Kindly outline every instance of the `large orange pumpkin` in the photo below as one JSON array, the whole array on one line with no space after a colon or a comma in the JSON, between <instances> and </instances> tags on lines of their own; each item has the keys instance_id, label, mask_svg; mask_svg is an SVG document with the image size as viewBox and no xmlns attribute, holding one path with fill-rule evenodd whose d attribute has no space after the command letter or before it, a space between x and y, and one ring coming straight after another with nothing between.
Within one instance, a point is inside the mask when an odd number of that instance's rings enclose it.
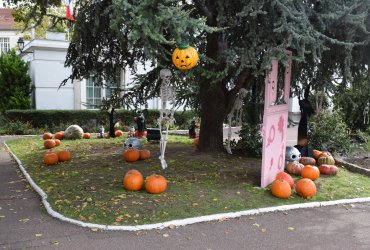
<instances>
[{"instance_id":1,"label":"large orange pumpkin","mask_svg":"<svg viewBox=\"0 0 370 250\"><path fill-rule=\"evenodd\" d=\"M293 188L294 184L294 181L292 177L287 173L283 172L280 172L276 175L275 180L284 180L288 182L291 188Z\"/></svg>"},{"instance_id":2,"label":"large orange pumpkin","mask_svg":"<svg viewBox=\"0 0 370 250\"><path fill-rule=\"evenodd\" d=\"M57 164L59 159L57 153L53 152L48 152L44 154L44 163L47 165L52 165Z\"/></svg>"},{"instance_id":3,"label":"large orange pumpkin","mask_svg":"<svg viewBox=\"0 0 370 250\"><path fill-rule=\"evenodd\" d=\"M151 152L149 150L145 149L141 150L139 150L140 156L140 160L146 160L150 158L151 154Z\"/></svg>"},{"instance_id":4,"label":"large orange pumpkin","mask_svg":"<svg viewBox=\"0 0 370 250\"><path fill-rule=\"evenodd\" d=\"M123 179L123 185L125 189L132 191L137 191L142 189L144 183L144 179L141 173L137 170L132 169L127 172L126 173Z\"/></svg>"},{"instance_id":5,"label":"large orange pumpkin","mask_svg":"<svg viewBox=\"0 0 370 250\"><path fill-rule=\"evenodd\" d=\"M301 172L304 166L304 165L300 163L297 161L292 161L294 162L289 162L286 167L286 171L291 174L297 175L301 175Z\"/></svg>"},{"instance_id":6,"label":"large orange pumpkin","mask_svg":"<svg viewBox=\"0 0 370 250\"><path fill-rule=\"evenodd\" d=\"M323 152L315 149L313 149L313 152L314 158L318 159L320 155L320 154Z\"/></svg>"},{"instance_id":7,"label":"large orange pumpkin","mask_svg":"<svg viewBox=\"0 0 370 250\"><path fill-rule=\"evenodd\" d=\"M61 142L59 139L54 139L55 143L55 146L60 146Z\"/></svg>"},{"instance_id":8,"label":"large orange pumpkin","mask_svg":"<svg viewBox=\"0 0 370 250\"><path fill-rule=\"evenodd\" d=\"M52 139L52 134L49 132L45 132L43 135L43 139L45 140L50 139Z\"/></svg>"},{"instance_id":9,"label":"large orange pumpkin","mask_svg":"<svg viewBox=\"0 0 370 250\"><path fill-rule=\"evenodd\" d=\"M300 196L304 198L309 198L313 197L316 193L317 191L315 183L311 180L307 178L303 178L297 182L296 185L296 193Z\"/></svg>"},{"instance_id":10,"label":"large orange pumpkin","mask_svg":"<svg viewBox=\"0 0 370 250\"><path fill-rule=\"evenodd\" d=\"M59 161L67 161L71 160L71 155L70 151L66 150L62 150L58 152Z\"/></svg>"},{"instance_id":11,"label":"large orange pumpkin","mask_svg":"<svg viewBox=\"0 0 370 250\"><path fill-rule=\"evenodd\" d=\"M134 162L140 159L140 154L139 150L135 149L128 149L123 152L123 157L126 161L130 162Z\"/></svg>"},{"instance_id":12,"label":"large orange pumpkin","mask_svg":"<svg viewBox=\"0 0 370 250\"><path fill-rule=\"evenodd\" d=\"M319 178L320 174L320 173L319 169L315 166L307 165L306 164L302 170L301 175L303 178L307 178L313 180L313 181Z\"/></svg>"},{"instance_id":13,"label":"large orange pumpkin","mask_svg":"<svg viewBox=\"0 0 370 250\"><path fill-rule=\"evenodd\" d=\"M83 133L83 139L90 139L91 135L90 133Z\"/></svg>"},{"instance_id":14,"label":"large orange pumpkin","mask_svg":"<svg viewBox=\"0 0 370 250\"><path fill-rule=\"evenodd\" d=\"M47 150L48 149L55 147L56 145L55 141L52 139L47 139L45 140L44 141L44 146Z\"/></svg>"},{"instance_id":15,"label":"large orange pumpkin","mask_svg":"<svg viewBox=\"0 0 370 250\"><path fill-rule=\"evenodd\" d=\"M122 136L123 135L123 131L121 130L116 130L115 132L115 136L118 137Z\"/></svg>"},{"instance_id":16,"label":"large orange pumpkin","mask_svg":"<svg viewBox=\"0 0 370 250\"><path fill-rule=\"evenodd\" d=\"M60 132L55 133L54 138L57 139L62 140L64 137L64 131L60 131Z\"/></svg>"},{"instance_id":17,"label":"large orange pumpkin","mask_svg":"<svg viewBox=\"0 0 370 250\"><path fill-rule=\"evenodd\" d=\"M149 193L153 194L157 194L161 193L165 191L167 187L167 182L165 178L163 176L155 174L152 174L146 178L145 187L146 191Z\"/></svg>"},{"instance_id":18,"label":"large orange pumpkin","mask_svg":"<svg viewBox=\"0 0 370 250\"><path fill-rule=\"evenodd\" d=\"M276 197L285 199L290 197L291 193L291 189L290 185L287 181L282 179L278 179L273 182L271 189L272 194Z\"/></svg>"}]
</instances>

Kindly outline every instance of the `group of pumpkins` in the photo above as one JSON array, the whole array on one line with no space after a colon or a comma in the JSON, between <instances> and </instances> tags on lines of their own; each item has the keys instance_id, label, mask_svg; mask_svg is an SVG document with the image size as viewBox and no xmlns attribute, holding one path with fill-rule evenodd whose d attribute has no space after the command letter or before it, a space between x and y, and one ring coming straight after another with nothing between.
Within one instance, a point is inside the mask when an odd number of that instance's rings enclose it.
<instances>
[{"instance_id":1,"label":"group of pumpkins","mask_svg":"<svg viewBox=\"0 0 370 250\"><path fill-rule=\"evenodd\" d=\"M289 173L281 172L277 174L275 180L272 185L271 190L273 195L279 198L289 198L291 194L292 190L294 186L294 180L288 173L302 176L302 179L298 180L295 186L296 193L300 196L304 198L310 198L315 195L317 190L314 181L318 179L320 174L333 175L337 175L338 169L335 165L335 160L329 152L325 151L313 150L314 158L310 157L302 157L299 161L294 161L287 164L286 171ZM318 168L316 164L319 166Z\"/></svg>"},{"instance_id":2,"label":"group of pumpkins","mask_svg":"<svg viewBox=\"0 0 370 250\"><path fill-rule=\"evenodd\" d=\"M67 161L71 160L71 155L70 151L66 150L61 150L59 151L49 151L44 154L44 163L47 165L53 165L58 163L59 162ZM64 136L64 132L62 130L61 132L57 132L54 136L54 140L52 134L48 132L43 134L44 144L45 149L50 149L54 147L58 146L61 144L60 140L62 140Z\"/></svg>"},{"instance_id":3,"label":"group of pumpkins","mask_svg":"<svg viewBox=\"0 0 370 250\"><path fill-rule=\"evenodd\" d=\"M144 185L144 180L143 175L137 170L134 169L127 171L123 179L123 185L126 190L133 191L138 191L142 189ZM153 174L145 178L145 190L149 193L153 194L157 194L161 193L165 191L167 187L167 183L166 178L162 176L157 174Z\"/></svg>"},{"instance_id":4,"label":"group of pumpkins","mask_svg":"<svg viewBox=\"0 0 370 250\"><path fill-rule=\"evenodd\" d=\"M137 149L129 148L131 149L126 149L123 153L123 157L125 161L130 162L134 162L140 160L146 160L150 158L151 154L150 150L144 149L140 149L142 150Z\"/></svg>"}]
</instances>

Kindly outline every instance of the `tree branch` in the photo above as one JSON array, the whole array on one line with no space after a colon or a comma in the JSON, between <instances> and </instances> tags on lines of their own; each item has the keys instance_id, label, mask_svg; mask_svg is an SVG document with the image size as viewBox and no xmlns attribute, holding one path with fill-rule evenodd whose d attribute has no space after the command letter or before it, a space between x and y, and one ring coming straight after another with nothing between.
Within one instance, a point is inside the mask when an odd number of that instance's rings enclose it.
<instances>
[{"instance_id":1,"label":"tree branch","mask_svg":"<svg viewBox=\"0 0 370 250\"><path fill-rule=\"evenodd\" d=\"M212 13L206 5L205 2L205 0L195 0L193 1L196 7L201 13L202 14L207 17L207 18L209 21L213 20L213 15Z\"/></svg>"}]
</instances>

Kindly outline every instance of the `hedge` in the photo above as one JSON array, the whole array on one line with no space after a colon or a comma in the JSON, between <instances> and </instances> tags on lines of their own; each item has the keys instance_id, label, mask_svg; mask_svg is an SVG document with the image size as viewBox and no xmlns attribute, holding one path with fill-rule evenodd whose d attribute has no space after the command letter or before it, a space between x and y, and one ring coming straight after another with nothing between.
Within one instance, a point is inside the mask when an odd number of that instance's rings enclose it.
<instances>
[{"instance_id":1,"label":"hedge","mask_svg":"<svg viewBox=\"0 0 370 250\"><path fill-rule=\"evenodd\" d=\"M4 115L6 120L14 122L19 121L25 123L31 123L34 128L47 128L52 132L58 132L52 130L54 129L59 131L61 127L76 124L80 125L84 130L93 132L97 131L99 125L104 125L107 129L109 124L107 112L99 110L7 110ZM175 125L177 129L187 129L192 119L198 115L193 111L175 111L175 118L176 122ZM115 111L115 119L119 121L122 126L127 126L136 125L134 118L136 114L130 110L124 110L120 109ZM157 127L157 120L159 116L159 110L145 110L144 113L146 121L147 127Z\"/></svg>"}]
</instances>

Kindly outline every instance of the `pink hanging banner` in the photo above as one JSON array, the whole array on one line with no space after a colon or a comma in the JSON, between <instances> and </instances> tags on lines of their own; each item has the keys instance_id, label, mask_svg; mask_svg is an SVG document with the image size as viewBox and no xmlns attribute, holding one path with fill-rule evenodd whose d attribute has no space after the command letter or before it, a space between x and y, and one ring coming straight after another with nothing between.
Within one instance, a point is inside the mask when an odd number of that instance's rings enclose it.
<instances>
[{"instance_id":1,"label":"pink hanging banner","mask_svg":"<svg viewBox=\"0 0 370 250\"><path fill-rule=\"evenodd\" d=\"M261 187L266 187L275 180L275 177L278 172L284 171L285 161L286 140L287 134L286 136L288 120L288 105L290 89L291 69L291 58L292 54L291 51L285 51L288 58L288 63L284 71L280 70L284 75L278 76L279 68L279 64L277 59L272 60L271 70L265 79L265 89L264 112L262 132L263 142L262 159ZM278 79L282 79L279 82Z\"/></svg>"}]
</instances>

